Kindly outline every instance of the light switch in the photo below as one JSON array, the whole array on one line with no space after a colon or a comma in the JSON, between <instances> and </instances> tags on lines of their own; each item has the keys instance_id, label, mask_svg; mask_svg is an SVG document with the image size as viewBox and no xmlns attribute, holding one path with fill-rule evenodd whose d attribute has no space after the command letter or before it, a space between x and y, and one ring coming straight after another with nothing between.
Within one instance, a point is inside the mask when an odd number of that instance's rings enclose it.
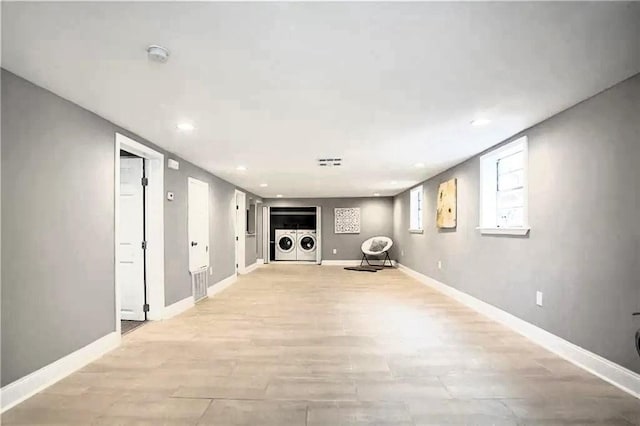
<instances>
[{"instance_id":1,"label":"light switch","mask_svg":"<svg viewBox=\"0 0 640 426\"><path fill-rule=\"evenodd\" d=\"M337 254L337 249L334 248L333 250L333 254Z\"/></svg>"},{"instance_id":2,"label":"light switch","mask_svg":"<svg viewBox=\"0 0 640 426\"><path fill-rule=\"evenodd\" d=\"M543 306L543 294L541 291L537 291L536 294L536 304L539 306Z\"/></svg>"}]
</instances>

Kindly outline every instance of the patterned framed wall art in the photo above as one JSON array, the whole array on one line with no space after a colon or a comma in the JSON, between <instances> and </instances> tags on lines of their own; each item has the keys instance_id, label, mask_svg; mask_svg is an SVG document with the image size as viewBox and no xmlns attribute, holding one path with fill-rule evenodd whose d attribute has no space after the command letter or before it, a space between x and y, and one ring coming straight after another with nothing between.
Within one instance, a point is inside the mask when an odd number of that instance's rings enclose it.
<instances>
[{"instance_id":1,"label":"patterned framed wall art","mask_svg":"<svg viewBox=\"0 0 640 426\"><path fill-rule=\"evenodd\" d=\"M360 208L334 208L334 218L335 234L356 234L360 233Z\"/></svg>"}]
</instances>

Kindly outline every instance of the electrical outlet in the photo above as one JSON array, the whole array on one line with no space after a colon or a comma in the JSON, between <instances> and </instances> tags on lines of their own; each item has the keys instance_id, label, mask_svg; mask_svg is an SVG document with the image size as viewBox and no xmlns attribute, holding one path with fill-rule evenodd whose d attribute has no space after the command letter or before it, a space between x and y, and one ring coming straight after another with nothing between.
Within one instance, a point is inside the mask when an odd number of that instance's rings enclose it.
<instances>
[{"instance_id":1,"label":"electrical outlet","mask_svg":"<svg viewBox=\"0 0 640 426\"><path fill-rule=\"evenodd\" d=\"M337 254L337 249L334 248L333 250L333 254Z\"/></svg>"},{"instance_id":2,"label":"electrical outlet","mask_svg":"<svg viewBox=\"0 0 640 426\"><path fill-rule=\"evenodd\" d=\"M213 268L211 267L209 267L209 275L213 275Z\"/></svg>"},{"instance_id":3,"label":"electrical outlet","mask_svg":"<svg viewBox=\"0 0 640 426\"><path fill-rule=\"evenodd\" d=\"M404 250L401 250L401 256L404 256Z\"/></svg>"},{"instance_id":4,"label":"electrical outlet","mask_svg":"<svg viewBox=\"0 0 640 426\"><path fill-rule=\"evenodd\" d=\"M442 267L442 262L440 259L437 264L439 270L440 269L441 271Z\"/></svg>"},{"instance_id":5,"label":"electrical outlet","mask_svg":"<svg viewBox=\"0 0 640 426\"><path fill-rule=\"evenodd\" d=\"M536 304L539 306L543 306L543 294L541 291L537 291L536 294Z\"/></svg>"}]
</instances>

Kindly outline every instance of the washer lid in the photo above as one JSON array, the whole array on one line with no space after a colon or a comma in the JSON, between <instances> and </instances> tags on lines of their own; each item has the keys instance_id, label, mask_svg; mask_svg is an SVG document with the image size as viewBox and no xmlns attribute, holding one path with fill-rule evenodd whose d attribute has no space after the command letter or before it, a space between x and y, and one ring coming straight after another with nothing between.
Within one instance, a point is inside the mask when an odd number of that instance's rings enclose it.
<instances>
[{"instance_id":1,"label":"washer lid","mask_svg":"<svg viewBox=\"0 0 640 426\"><path fill-rule=\"evenodd\" d=\"M282 252L287 253L292 251L295 247L295 242L293 238L291 236L287 235L282 235L284 236L280 236L277 242L277 249Z\"/></svg>"},{"instance_id":2,"label":"washer lid","mask_svg":"<svg viewBox=\"0 0 640 426\"><path fill-rule=\"evenodd\" d=\"M302 251L309 252L315 250L316 244L316 240L314 236L310 234L305 234L300 237L298 242L299 246Z\"/></svg>"}]
</instances>

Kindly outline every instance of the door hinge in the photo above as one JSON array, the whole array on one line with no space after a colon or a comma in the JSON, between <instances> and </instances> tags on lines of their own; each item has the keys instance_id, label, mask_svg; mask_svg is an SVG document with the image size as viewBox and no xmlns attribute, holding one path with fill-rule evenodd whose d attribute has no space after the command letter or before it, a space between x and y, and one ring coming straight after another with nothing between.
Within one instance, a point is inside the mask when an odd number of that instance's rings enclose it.
<instances>
[{"instance_id":1,"label":"door hinge","mask_svg":"<svg viewBox=\"0 0 640 426\"><path fill-rule=\"evenodd\" d=\"M149 312L150 309L149 304L143 304L143 312Z\"/></svg>"},{"instance_id":2,"label":"door hinge","mask_svg":"<svg viewBox=\"0 0 640 426\"><path fill-rule=\"evenodd\" d=\"M239 266L238 263L237 265L236 263L236 270Z\"/></svg>"},{"instance_id":3,"label":"door hinge","mask_svg":"<svg viewBox=\"0 0 640 426\"><path fill-rule=\"evenodd\" d=\"M147 177L143 177L141 180L142 187L143 186L148 186L148 179Z\"/></svg>"},{"instance_id":4,"label":"door hinge","mask_svg":"<svg viewBox=\"0 0 640 426\"><path fill-rule=\"evenodd\" d=\"M236 205L236 210L239 210L239 205Z\"/></svg>"},{"instance_id":5,"label":"door hinge","mask_svg":"<svg viewBox=\"0 0 640 426\"><path fill-rule=\"evenodd\" d=\"M239 241L239 237L237 236L235 237L236 241Z\"/></svg>"},{"instance_id":6,"label":"door hinge","mask_svg":"<svg viewBox=\"0 0 640 426\"><path fill-rule=\"evenodd\" d=\"M146 241L142 241L141 246L142 249L145 250L147 249L147 243Z\"/></svg>"}]
</instances>

